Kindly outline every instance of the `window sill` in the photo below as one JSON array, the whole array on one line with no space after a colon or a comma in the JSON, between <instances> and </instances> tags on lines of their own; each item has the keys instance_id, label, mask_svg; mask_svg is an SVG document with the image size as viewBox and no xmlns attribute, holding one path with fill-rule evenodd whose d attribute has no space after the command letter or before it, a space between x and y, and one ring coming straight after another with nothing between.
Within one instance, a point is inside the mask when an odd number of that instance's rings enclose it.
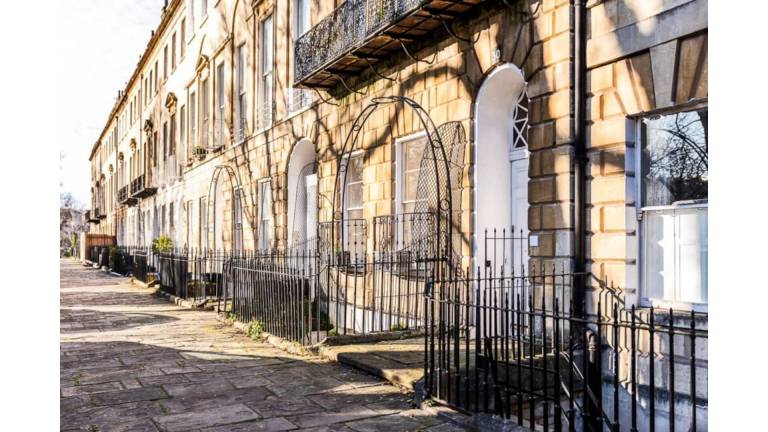
<instances>
[{"instance_id":1,"label":"window sill","mask_svg":"<svg viewBox=\"0 0 768 432\"><path fill-rule=\"evenodd\" d=\"M298 116L309 110L315 106L318 102L319 101L313 101L313 102L309 104L309 105L298 110L294 112L289 112L283 120L286 121Z\"/></svg>"},{"instance_id":2,"label":"window sill","mask_svg":"<svg viewBox=\"0 0 768 432\"><path fill-rule=\"evenodd\" d=\"M654 309L663 311L671 309L677 312L688 312L692 311L702 313L708 313L708 303L698 303L679 301L660 299L656 299L642 298L639 303L640 307L648 308L653 307Z\"/></svg>"}]
</instances>

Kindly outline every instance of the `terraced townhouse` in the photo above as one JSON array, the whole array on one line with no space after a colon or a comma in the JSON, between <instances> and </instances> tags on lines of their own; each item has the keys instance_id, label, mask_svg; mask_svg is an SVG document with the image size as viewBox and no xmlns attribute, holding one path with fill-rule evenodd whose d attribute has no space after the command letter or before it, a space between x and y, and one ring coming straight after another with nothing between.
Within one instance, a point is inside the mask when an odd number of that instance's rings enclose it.
<instances>
[{"instance_id":1,"label":"terraced townhouse","mask_svg":"<svg viewBox=\"0 0 768 432\"><path fill-rule=\"evenodd\" d=\"M591 276L581 292L572 292L587 315L596 312L604 281L612 281L624 307L707 311L707 0L345 0L172 0L167 4L126 88L122 89L91 152L92 198L89 220L92 234L114 235L119 245L148 245L161 234L169 236L177 247L230 250L290 249L313 243L330 224L343 222L334 240L346 244L354 255L409 243L419 214L450 211L450 248L465 268L505 265L525 269L553 265ZM680 398L677 422L706 417L706 382L692 407ZM692 349L681 342L678 353Z\"/></svg>"}]
</instances>

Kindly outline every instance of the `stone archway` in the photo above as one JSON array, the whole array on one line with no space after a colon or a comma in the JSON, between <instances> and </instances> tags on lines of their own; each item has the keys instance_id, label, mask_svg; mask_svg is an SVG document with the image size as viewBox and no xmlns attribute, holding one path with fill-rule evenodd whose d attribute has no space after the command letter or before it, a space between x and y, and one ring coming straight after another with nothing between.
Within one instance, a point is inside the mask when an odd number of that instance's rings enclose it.
<instances>
[{"instance_id":1,"label":"stone archway","mask_svg":"<svg viewBox=\"0 0 768 432\"><path fill-rule=\"evenodd\" d=\"M315 148L311 140L303 138L295 144L288 161L287 176L288 195L287 200L288 213L287 238L289 248L307 244L317 237L316 229L318 217L317 188L317 166Z\"/></svg>"},{"instance_id":2,"label":"stone archway","mask_svg":"<svg viewBox=\"0 0 768 432\"><path fill-rule=\"evenodd\" d=\"M526 135L527 127L527 106L526 83L522 72L515 64L507 63L497 67L486 77L477 94L474 109L474 155L473 256L478 266L486 266L493 248L500 248L503 257L500 261L498 252L494 254L494 266L502 266L506 269L518 269L527 267L528 253L527 241L528 233L528 151Z\"/></svg>"}]
</instances>

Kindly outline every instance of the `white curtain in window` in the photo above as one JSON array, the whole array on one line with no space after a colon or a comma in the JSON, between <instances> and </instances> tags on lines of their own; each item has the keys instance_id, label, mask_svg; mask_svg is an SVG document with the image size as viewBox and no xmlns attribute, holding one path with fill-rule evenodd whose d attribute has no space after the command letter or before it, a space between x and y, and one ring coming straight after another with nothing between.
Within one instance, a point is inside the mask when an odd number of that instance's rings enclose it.
<instances>
[{"instance_id":1,"label":"white curtain in window","mask_svg":"<svg viewBox=\"0 0 768 432\"><path fill-rule=\"evenodd\" d=\"M644 283L647 298L694 303L707 303L708 240L707 236L708 216L706 207L656 210L645 212L643 221L644 231Z\"/></svg>"}]
</instances>

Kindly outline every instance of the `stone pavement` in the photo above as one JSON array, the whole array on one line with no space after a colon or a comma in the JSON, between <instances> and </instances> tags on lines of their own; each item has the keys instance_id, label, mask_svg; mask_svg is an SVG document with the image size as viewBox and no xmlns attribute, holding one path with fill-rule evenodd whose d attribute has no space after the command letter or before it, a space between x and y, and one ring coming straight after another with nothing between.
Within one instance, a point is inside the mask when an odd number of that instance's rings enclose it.
<instances>
[{"instance_id":1,"label":"stone pavement","mask_svg":"<svg viewBox=\"0 0 768 432\"><path fill-rule=\"evenodd\" d=\"M61 260L60 423L63 431L287 431L457 431L463 429L437 416L433 410L412 409L409 395L383 381L341 365L318 359L291 355L264 343L256 342L216 320L214 313L179 308L151 295L152 291L130 284L127 279L108 275L100 271L83 267L74 260Z\"/></svg>"}]
</instances>

